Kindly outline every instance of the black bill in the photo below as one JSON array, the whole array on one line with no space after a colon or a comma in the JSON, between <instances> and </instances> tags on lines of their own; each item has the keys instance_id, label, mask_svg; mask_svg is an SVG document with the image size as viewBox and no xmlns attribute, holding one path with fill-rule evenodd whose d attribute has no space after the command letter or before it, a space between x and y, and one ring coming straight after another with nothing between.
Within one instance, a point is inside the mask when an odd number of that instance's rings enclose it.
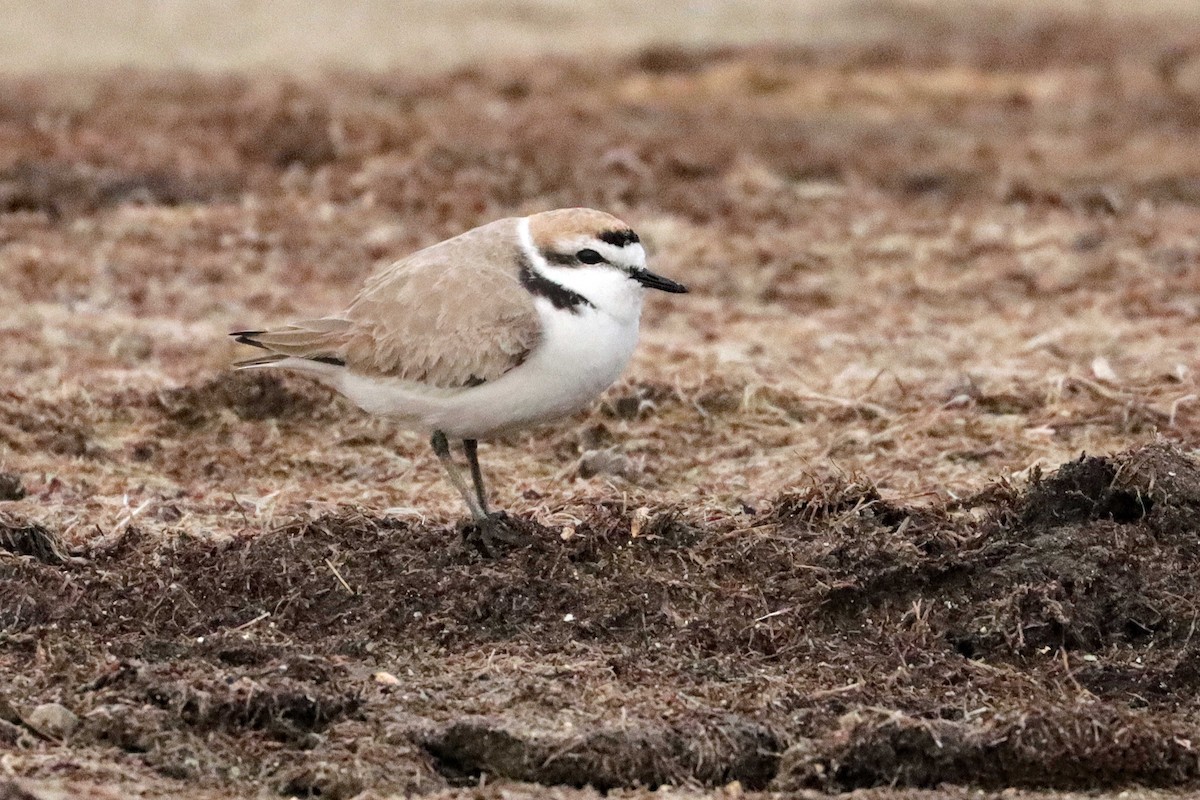
<instances>
[{"instance_id":1,"label":"black bill","mask_svg":"<svg viewBox=\"0 0 1200 800\"><path fill-rule=\"evenodd\" d=\"M669 279L644 269L640 269L631 273L632 278L646 287L672 293L687 293L688 289L681 284Z\"/></svg>"}]
</instances>

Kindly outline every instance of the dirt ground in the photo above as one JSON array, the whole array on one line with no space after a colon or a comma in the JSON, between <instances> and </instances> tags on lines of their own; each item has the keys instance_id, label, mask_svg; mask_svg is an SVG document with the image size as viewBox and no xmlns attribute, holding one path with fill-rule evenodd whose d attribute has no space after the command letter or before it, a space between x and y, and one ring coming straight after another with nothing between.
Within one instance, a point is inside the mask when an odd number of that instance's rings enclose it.
<instances>
[{"instance_id":1,"label":"dirt ground","mask_svg":"<svg viewBox=\"0 0 1200 800\"><path fill-rule=\"evenodd\" d=\"M1077 791L1165 797L1200 788L1200 394L1196 374L1200 309L1200 49L1200 26L1187 20L1000 14L948 19L931 11L903 35L854 46L642 50L629 56L473 67L430 76L352 73L302 79L125 72L98 78L4 78L0 103L0 798L561 797L731 797L766 791L813 798L846 791L867 799L1068 796ZM338 310L373 267L495 216L587 204L623 215L644 237L657 270L689 284L692 294L651 299L632 368L595 408L559 425L485 444L480 451L497 500L536 542L486 560L455 533L461 509L423 437L367 416L305 379L230 372L230 330Z\"/></svg>"}]
</instances>

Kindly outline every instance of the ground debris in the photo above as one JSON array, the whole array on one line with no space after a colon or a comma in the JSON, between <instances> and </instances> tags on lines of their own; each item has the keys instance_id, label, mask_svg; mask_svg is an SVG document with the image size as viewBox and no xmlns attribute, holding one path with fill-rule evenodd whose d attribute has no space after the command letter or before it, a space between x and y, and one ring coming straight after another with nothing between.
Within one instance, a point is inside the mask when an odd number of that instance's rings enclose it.
<instances>
[{"instance_id":1,"label":"ground debris","mask_svg":"<svg viewBox=\"0 0 1200 800\"><path fill-rule=\"evenodd\" d=\"M1155 444L1107 457L1085 457L1067 464L1048 477L1034 476L1028 488L1007 507L996 508L993 525L986 526L964 551L951 555L941 582L943 595L954 607L945 611L952 638L966 653L1032 653L1042 648L1101 649L1112 644L1172 640L1191 636L1200 589L1192 578L1200 564L1193 542L1200 533L1200 466L1188 455L1168 444Z\"/></svg>"},{"instance_id":2,"label":"ground debris","mask_svg":"<svg viewBox=\"0 0 1200 800\"><path fill-rule=\"evenodd\" d=\"M894 524L900 511L883 499L874 485L855 482L836 482L785 493L773 503L773 518L782 523L814 524L844 518L863 517L886 524Z\"/></svg>"},{"instance_id":3,"label":"ground debris","mask_svg":"<svg viewBox=\"0 0 1200 800\"><path fill-rule=\"evenodd\" d=\"M77 727L79 723L79 718L74 712L59 703L44 703L34 708L25 719L27 725L45 736L55 738L63 738L70 735Z\"/></svg>"},{"instance_id":4,"label":"ground debris","mask_svg":"<svg viewBox=\"0 0 1200 800\"><path fill-rule=\"evenodd\" d=\"M102 208L129 203L170 206L214 200L231 194L236 187L230 176L214 176L190 178L165 170L129 172L111 168L103 169L51 160L24 160L0 172L0 214L26 211L43 213L54 219L93 213Z\"/></svg>"},{"instance_id":5,"label":"ground debris","mask_svg":"<svg viewBox=\"0 0 1200 800\"><path fill-rule=\"evenodd\" d=\"M266 678L258 680L243 676L229 680L214 678L204 682L191 678L186 682L149 678L143 680L145 697L148 701L177 715L184 724L201 729L263 730L282 738L294 738L304 733L324 730L330 723L355 711L362 701L352 693L328 691L286 678Z\"/></svg>"},{"instance_id":6,"label":"ground debris","mask_svg":"<svg viewBox=\"0 0 1200 800\"><path fill-rule=\"evenodd\" d=\"M737 781L749 788L763 789L774 775L782 741L779 734L762 725L741 717L726 716L666 724L630 724L573 735L535 733L499 721L478 718L458 720L426 738L423 745L433 756L441 773L458 782L475 780L482 774L547 785L591 786L602 791L625 787L656 787L666 784L677 785L693 782L711 786Z\"/></svg>"},{"instance_id":7,"label":"ground debris","mask_svg":"<svg viewBox=\"0 0 1200 800\"><path fill-rule=\"evenodd\" d=\"M223 410L231 411L240 419L249 421L295 417L314 417L323 402L327 404L333 397L319 385L303 381L295 382L279 375L257 370L253 371L232 371L221 374L198 385L188 385L158 392L151 399L151 404L160 410L171 420L185 427L192 428L207 424L219 418Z\"/></svg>"},{"instance_id":8,"label":"ground debris","mask_svg":"<svg viewBox=\"0 0 1200 800\"><path fill-rule=\"evenodd\" d=\"M1136 785L1162 787L1193 785L1200 776L1200 755L1192 745L1200 731L1172 720L1108 708L1082 706L999 714L985 722L960 722L863 712L844 718L841 729L824 741L803 741L784 753L773 789L787 792L810 787L836 792L880 786L931 788L947 783L985 788L1096 789Z\"/></svg>"},{"instance_id":9,"label":"ground debris","mask_svg":"<svg viewBox=\"0 0 1200 800\"><path fill-rule=\"evenodd\" d=\"M0 501L13 501L20 500L25 497L26 492L19 475L8 472L0 472Z\"/></svg>"},{"instance_id":10,"label":"ground debris","mask_svg":"<svg viewBox=\"0 0 1200 800\"><path fill-rule=\"evenodd\" d=\"M1026 495L1022 512L1023 522L1030 525L1068 524L1098 519L1109 519L1119 522L1134 522L1145 516L1154 507L1152 498L1137 491L1136 487L1118 486L1117 464L1107 458L1082 456L1078 461L1063 465L1047 480L1035 471L1032 484Z\"/></svg>"},{"instance_id":11,"label":"ground debris","mask_svg":"<svg viewBox=\"0 0 1200 800\"><path fill-rule=\"evenodd\" d=\"M364 780L354 769L342 764L326 761L314 760L304 764L288 768L276 782L276 789L280 795L292 797L316 797L343 800L360 795L364 788ZM376 782L374 787L378 788L380 784Z\"/></svg>"},{"instance_id":12,"label":"ground debris","mask_svg":"<svg viewBox=\"0 0 1200 800\"><path fill-rule=\"evenodd\" d=\"M19 555L29 556L45 564L54 565L62 564L69 556L65 547L54 532L39 523L29 521L10 514L0 513L0 549Z\"/></svg>"},{"instance_id":13,"label":"ground debris","mask_svg":"<svg viewBox=\"0 0 1200 800\"><path fill-rule=\"evenodd\" d=\"M0 782L0 800L41 800L38 796L24 789L15 781L4 780Z\"/></svg>"},{"instance_id":14,"label":"ground debris","mask_svg":"<svg viewBox=\"0 0 1200 800\"><path fill-rule=\"evenodd\" d=\"M1143 519L1166 535L1172 535L1171 527L1180 524L1197 524L1192 514L1200 514L1200 468L1195 459L1176 446L1160 442L1113 457L1081 456L1078 461L1063 465L1048 479L1036 474L1026 496L1021 512L1024 523L1031 525L1063 523L1110 519L1119 523L1136 522Z\"/></svg>"}]
</instances>

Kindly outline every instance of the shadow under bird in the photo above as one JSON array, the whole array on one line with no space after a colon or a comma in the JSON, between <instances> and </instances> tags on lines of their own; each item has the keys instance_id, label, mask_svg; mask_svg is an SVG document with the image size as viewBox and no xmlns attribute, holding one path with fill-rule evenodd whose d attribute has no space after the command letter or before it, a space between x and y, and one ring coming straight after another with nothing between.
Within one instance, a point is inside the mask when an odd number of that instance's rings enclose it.
<instances>
[{"instance_id":1,"label":"shadow under bird","mask_svg":"<svg viewBox=\"0 0 1200 800\"><path fill-rule=\"evenodd\" d=\"M368 412L393 418L403 425L425 431L452 484L464 498L485 552L493 553L495 543L521 541L502 514L490 514L477 452L478 439L567 416L587 406L622 373L635 347L645 290L686 293L685 286L647 270L645 252L636 233L615 216L587 208L571 208L494 221L419 251L373 273L349 307L337 315L292 323L279 329L234 331L236 341L268 351L263 356L235 363L238 368L286 369L316 376ZM474 485L470 487L452 459L449 440L461 439Z\"/></svg>"}]
</instances>

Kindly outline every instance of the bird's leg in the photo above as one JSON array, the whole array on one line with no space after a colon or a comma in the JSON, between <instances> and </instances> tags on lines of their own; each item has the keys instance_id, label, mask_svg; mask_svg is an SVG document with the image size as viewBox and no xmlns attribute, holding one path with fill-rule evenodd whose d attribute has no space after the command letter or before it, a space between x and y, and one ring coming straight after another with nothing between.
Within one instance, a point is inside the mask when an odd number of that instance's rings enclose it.
<instances>
[{"instance_id":1,"label":"bird's leg","mask_svg":"<svg viewBox=\"0 0 1200 800\"><path fill-rule=\"evenodd\" d=\"M477 439L463 439L463 446L470 467L473 484L479 504L485 514L488 513L487 497L477 453L478 443Z\"/></svg>"},{"instance_id":2,"label":"bird's leg","mask_svg":"<svg viewBox=\"0 0 1200 800\"><path fill-rule=\"evenodd\" d=\"M487 557L493 557L498 553L497 542L514 546L523 546L531 544L532 540L509 522L505 514L489 514L486 509L486 497L480 468L478 462L476 440L463 440L464 448L470 463L474 492L467 484L452 458L447 438L443 431L434 431L431 440L431 445L445 469L451 483L464 499L470 511L473 520L469 523L459 525L465 541L470 541Z\"/></svg>"},{"instance_id":3,"label":"bird's leg","mask_svg":"<svg viewBox=\"0 0 1200 800\"><path fill-rule=\"evenodd\" d=\"M454 488L460 493L469 509L474 521L481 524L488 520L488 515L468 486L457 466L453 461L446 435L441 430L432 432L431 446L441 462Z\"/></svg>"}]
</instances>

